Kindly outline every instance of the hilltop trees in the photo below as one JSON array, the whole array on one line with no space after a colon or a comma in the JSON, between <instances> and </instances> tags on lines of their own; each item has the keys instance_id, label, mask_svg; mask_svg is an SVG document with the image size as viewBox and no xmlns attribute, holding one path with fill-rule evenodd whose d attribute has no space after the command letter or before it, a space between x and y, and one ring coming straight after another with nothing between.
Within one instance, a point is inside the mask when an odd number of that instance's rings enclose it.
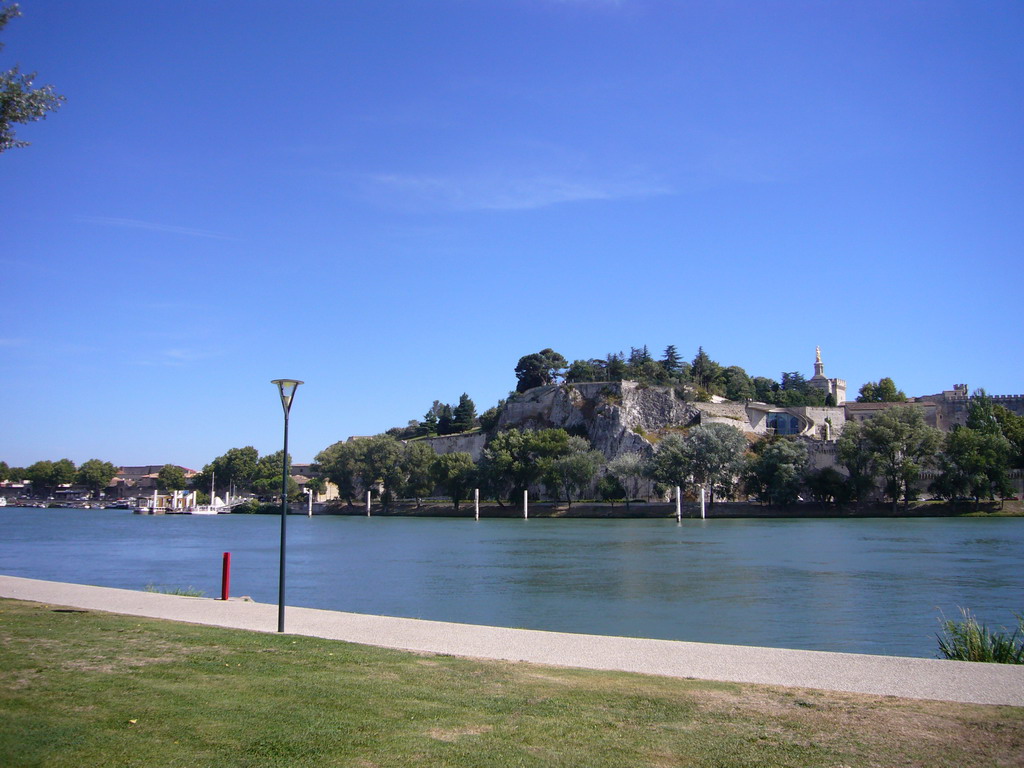
<instances>
[{"instance_id":1,"label":"hilltop trees","mask_svg":"<svg viewBox=\"0 0 1024 768\"><path fill-rule=\"evenodd\" d=\"M907 400L906 395L900 390L898 390L893 380L889 377L885 377L876 382L868 382L861 386L856 402L862 403L867 402L896 402L901 403Z\"/></svg>"},{"instance_id":2,"label":"hilltop trees","mask_svg":"<svg viewBox=\"0 0 1024 768\"><path fill-rule=\"evenodd\" d=\"M515 369L517 381L516 392L524 392L535 387L552 384L568 365L566 359L560 354L548 348L539 352L521 357Z\"/></svg>"},{"instance_id":3,"label":"hilltop trees","mask_svg":"<svg viewBox=\"0 0 1024 768\"><path fill-rule=\"evenodd\" d=\"M454 408L452 422L453 432L458 433L469 431L475 426L477 416L474 402L469 398L468 394L464 393L460 396L458 405Z\"/></svg>"}]
</instances>

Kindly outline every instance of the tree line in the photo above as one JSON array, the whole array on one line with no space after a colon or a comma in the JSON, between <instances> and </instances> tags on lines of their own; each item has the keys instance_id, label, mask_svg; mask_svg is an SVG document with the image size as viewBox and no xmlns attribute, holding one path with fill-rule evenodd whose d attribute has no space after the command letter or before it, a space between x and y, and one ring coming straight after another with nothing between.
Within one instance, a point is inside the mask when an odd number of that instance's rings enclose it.
<instances>
[{"instance_id":1,"label":"tree line","mask_svg":"<svg viewBox=\"0 0 1024 768\"><path fill-rule=\"evenodd\" d=\"M419 498L440 488L458 505L474 487L500 504L518 502L524 490L540 485L552 499L570 504L592 490L601 499L634 499L645 480L661 496L677 486L692 495L704 488L713 504L716 498L733 498L744 492L769 505L786 506L806 497L824 503L872 502L878 488L888 502L907 504L919 496L921 472L934 469L937 477L927 490L946 499L992 499L1013 494L1008 471L1024 465L1024 419L993 403L982 391L971 401L967 424L945 434L927 425L920 407L896 404L864 423L848 422L837 444L837 461L846 474L833 467L813 468L806 441L794 437L764 436L752 442L737 428L719 423L670 431L656 440L650 456L623 454L608 462L583 436L570 434L563 429L503 430L491 436L476 463L468 453L437 454L423 441L402 442L391 435L335 443L316 457L322 476L336 485L344 502L352 506L369 489L379 489L385 506L399 498Z\"/></svg>"},{"instance_id":2,"label":"tree line","mask_svg":"<svg viewBox=\"0 0 1024 768\"><path fill-rule=\"evenodd\" d=\"M26 467L9 467L6 462L0 460L0 481L29 482L37 495L49 495L62 486L78 485L84 488L94 495L106 488L117 473L119 469L109 462L98 459L91 459L78 466L70 459L64 458L55 461L47 460L38 461Z\"/></svg>"},{"instance_id":3,"label":"tree line","mask_svg":"<svg viewBox=\"0 0 1024 768\"><path fill-rule=\"evenodd\" d=\"M603 358L568 361L563 355L549 348L522 356L515 367L516 387L508 396L512 398L531 389L563 381L567 383L629 381L650 385L674 386L680 399L706 403L714 395L733 401L754 400L783 407L816 406L833 406L837 404L832 395L812 386L800 371L783 371L778 380L762 376L750 377L740 365L725 366L714 360L700 347L691 361L682 359L676 346L668 345L659 359L655 359L646 345L631 348L628 356L621 352L610 353ZM423 437L465 433L479 429L490 431L496 426L506 398L477 416L475 404L468 394L463 393L455 406L436 399L421 420L411 419L405 427L393 427L385 433L401 440ZM876 382L867 382L860 389L856 402L904 402L908 399L889 377L885 377Z\"/></svg>"},{"instance_id":4,"label":"tree line","mask_svg":"<svg viewBox=\"0 0 1024 768\"><path fill-rule=\"evenodd\" d=\"M752 377L739 365L726 366L712 359L701 346L691 361L684 360L675 345L668 345L658 360L653 357L647 345L640 347L631 347L628 355L621 352L609 353L603 358L578 359L570 363L560 354L550 348L521 357L515 369L518 392L553 383L561 379L569 383L631 380L644 384L684 387L692 391L694 400L707 401L714 395L734 401L755 400L784 407L837 405L830 394L812 386L800 371L783 371L778 380L762 376ZM907 397L897 389L891 378L884 378L877 382L869 382L862 386L857 401L862 402L903 402Z\"/></svg>"}]
</instances>

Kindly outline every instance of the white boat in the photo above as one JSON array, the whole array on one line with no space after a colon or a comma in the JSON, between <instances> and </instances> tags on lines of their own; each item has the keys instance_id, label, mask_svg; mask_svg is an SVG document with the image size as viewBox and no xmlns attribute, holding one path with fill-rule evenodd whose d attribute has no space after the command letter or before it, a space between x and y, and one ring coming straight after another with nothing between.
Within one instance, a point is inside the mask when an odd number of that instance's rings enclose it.
<instances>
[{"instance_id":1,"label":"white boat","mask_svg":"<svg viewBox=\"0 0 1024 768\"><path fill-rule=\"evenodd\" d=\"M6 507L7 505L7 498L4 496L0 496L0 507Z\"/></svg>"},{"instance_id":2,"label":"white boat","mask_svg":"<svg viewBox=\"0 0 1024 768\"><path fill-rule=\"evenodd\" d=\"M220 513L221 509L225 507L224 502L218 503L218 499L215 492L215 473L211 473L211 484L210 499L211 503L207 505L197 505L190 507L185 510L187 514L196 515L215 515Z\"/></svg>"}]
</instances>

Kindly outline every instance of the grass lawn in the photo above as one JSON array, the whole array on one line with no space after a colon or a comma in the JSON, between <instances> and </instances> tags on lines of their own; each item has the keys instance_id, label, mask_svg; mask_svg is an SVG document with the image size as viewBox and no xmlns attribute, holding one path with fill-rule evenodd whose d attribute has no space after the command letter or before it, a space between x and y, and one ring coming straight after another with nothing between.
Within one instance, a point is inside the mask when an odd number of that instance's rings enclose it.
<instances>
[{"instance_id":1,"label":"grass lawn","mask_svg":"<svg viewBox=\"0 0 1024 768\"><path fill-rule=\"evenodd\" d=\"M0 599L0 766L25 766L381 766L722 766L929 766L1024 766L1024 709L931 702L575 670L406 653L311 638L252 633L68 609Z\"/></svg>"}]
</instances>

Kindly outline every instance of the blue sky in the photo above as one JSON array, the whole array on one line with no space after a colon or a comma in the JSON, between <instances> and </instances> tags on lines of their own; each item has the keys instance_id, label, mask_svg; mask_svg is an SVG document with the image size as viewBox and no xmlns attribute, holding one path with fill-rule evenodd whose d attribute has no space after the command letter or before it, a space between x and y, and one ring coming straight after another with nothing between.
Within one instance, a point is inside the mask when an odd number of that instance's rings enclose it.
<instances>
[{"instance_id":1,"label":"blue sky","mask_svg":"<svg viewBox=\"0 0 1024 768\"><path fill-rule=\"evenodd\" d=\"M2 35L1 69L17 62L68 97L59 113L17 131L32 146L0 154L4 202L0 216L0 369L12 394L3 408L0 458L19 466L44 458L103 459L119 464L176 463L197 468L234 445L278 450L283 419L271 378L303 378L291 416L291 449L296 462L351 434L372 434L420 417L435 399L454 403L465 390L483 411L514 388L518 357L551 346L572 361L648 344L656 354L672 343L691 359L700 344L718 362L777 378L782 370L811 374L815 345L822 346L827 375L847 378L852 396L863 382L890 375L909 395L935 393L961 382L997 393L1024 393L1020 281L1024 227L1024 6L1018 2L654 2L650 0L466 0L345 2L28 0Z\"/></svg>"}]
</instances>

